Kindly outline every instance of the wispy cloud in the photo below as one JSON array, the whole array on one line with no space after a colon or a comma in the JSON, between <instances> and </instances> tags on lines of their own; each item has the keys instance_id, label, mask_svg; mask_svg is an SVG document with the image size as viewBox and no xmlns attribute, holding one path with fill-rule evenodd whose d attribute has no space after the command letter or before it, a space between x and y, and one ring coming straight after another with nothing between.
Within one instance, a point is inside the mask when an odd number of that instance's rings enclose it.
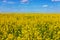
<instances>
[{"instance_id":1,"label":"wispy cloud","mask_svg":"<svg viewBox=\"0 0 60 40\"><path fill-rule=\"evenodd\" d=\"M51 0L54 1L60 1L60 0Z\"/></svg>"},{"instance_id":2,"label":"wispy cloud","mask_svg":"<svg viewBox=\"0 0 60 40\"><path fill-rule=\"evenodd\" d=\"M15 4L16 2L11 1L7 0L4 0L1 2L11 4ZM20 0L21 4L27 3L28 5L29 1L30 0Z\"/></svg>"},{"instance_id":3,"label":"wispy cloud","mask_svg":"<svg viewBox=\"0 0 60 40\"><path fill-rule=\"evenodd\" d=\"M15 4L15 2L9 1L10 2L6 2L9 4Z\"/></svg>"},{"instance_id":4,"label":"wispy cloud","mask_svg":"<svg viewBox=\"0 0 60 40\"><path fill-rule=\"evenodd\" d=\"M4 3L11 4L15 4L15 2L6 0L1 1Z\"/></svg>"},{"instance_id":5,"label":"wispy cloud","mask_svg":"<svg viewBox=\"0 0 60 40\"><path fill-rule=\"evenodd\" d=\"M8 1L6 0L1 1L5 3Z\"/></svg>"},{"instance_id":6,"label":"wispy cloud","mask_svg":"<svg viewBox=\"0 0 60 40\"><path fill-rule=\"evenodd\" d=\"M41 6L45 8L49 6L45 4L46 5L43 5Z\"/></svg>"},{"instance_id":7,"label":"wispy cloud","mask_svg":"<svg viewBox=\"0 0 60 40\"><path fill-rule=\"evenodd\" d=\"M21 0L22 3L27 3L29 1L27 0Z\"/></svg>"}]
</instances>

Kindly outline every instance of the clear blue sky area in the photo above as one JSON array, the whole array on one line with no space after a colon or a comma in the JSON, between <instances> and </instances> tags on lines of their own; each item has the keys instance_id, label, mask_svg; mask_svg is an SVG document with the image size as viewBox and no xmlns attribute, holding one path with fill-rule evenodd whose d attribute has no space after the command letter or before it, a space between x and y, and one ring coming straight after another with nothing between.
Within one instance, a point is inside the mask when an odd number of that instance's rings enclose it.
<instances>
[{"instance_id":1,"label":"clear blue sky area","mask_svg":"<svg viewBox=\"0 0 60 40\"><path fill-rule=\"evenodd\" d=\"M0 12L60 12L60 0L0 0Z\"/></svg>"}]
</instances>

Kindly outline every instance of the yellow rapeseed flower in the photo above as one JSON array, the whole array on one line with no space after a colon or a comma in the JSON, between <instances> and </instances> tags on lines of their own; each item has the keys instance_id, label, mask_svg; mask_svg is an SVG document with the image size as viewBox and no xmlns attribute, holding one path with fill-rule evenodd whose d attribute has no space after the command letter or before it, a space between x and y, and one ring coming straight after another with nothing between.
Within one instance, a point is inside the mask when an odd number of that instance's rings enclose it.
<instances>
[{"instance_id":1,"label":"yellow rapeseed flower","mask_svg":"<svg viewBox=\"0 0 60 40\"><path fill-rule=\"evenodd\" d=\"M13 38L13 34L9 34L8 37L9 38Z\"/></svg>"}]
</instances>

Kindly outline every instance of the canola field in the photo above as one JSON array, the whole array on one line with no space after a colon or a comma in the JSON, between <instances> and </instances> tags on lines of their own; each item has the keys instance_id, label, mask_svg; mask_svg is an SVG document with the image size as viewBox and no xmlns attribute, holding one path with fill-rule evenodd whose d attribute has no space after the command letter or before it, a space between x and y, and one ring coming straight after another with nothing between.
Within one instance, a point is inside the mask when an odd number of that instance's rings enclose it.
<instances>
[{"instance_id":1,"label":"canola field","mask_svg":"<svg viewBox=\"0 0 60 40\"><path fill-rule=\"evenodd\" d=\"M60 40L60 14L0 14L0 40Z\"/></svg>"}]
</instances>

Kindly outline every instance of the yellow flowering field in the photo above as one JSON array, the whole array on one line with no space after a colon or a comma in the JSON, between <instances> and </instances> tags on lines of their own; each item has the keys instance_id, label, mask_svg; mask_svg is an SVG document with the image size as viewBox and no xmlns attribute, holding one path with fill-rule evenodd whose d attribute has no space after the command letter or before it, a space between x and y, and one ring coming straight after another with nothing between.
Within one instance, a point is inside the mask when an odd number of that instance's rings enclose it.
<instances>
[{"instance_id":1,"label":"yellow flowering field","mask_svg":"<svg viewBox=\"0 0 60 40\"><path fill-rule=\"evenodd\" d=\"M60 40L60 14L0 14L0 40Z\"/></svg>"}]
</instances>

